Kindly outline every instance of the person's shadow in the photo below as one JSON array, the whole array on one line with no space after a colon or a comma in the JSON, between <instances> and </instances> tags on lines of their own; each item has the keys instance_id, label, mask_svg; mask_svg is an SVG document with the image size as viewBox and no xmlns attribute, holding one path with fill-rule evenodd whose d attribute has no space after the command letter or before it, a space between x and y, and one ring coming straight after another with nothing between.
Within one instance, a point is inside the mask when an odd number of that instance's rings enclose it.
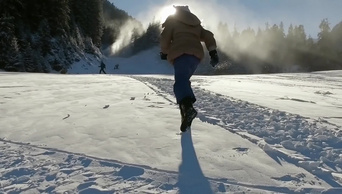
<instances>
[{"instance_id":1,"label":"person's shadow","mask_svg":"<svg viewBox=\"0 0 342 194\"><path fill-rule=\"evenodd\" d=\"M181 137L182 155L182 162L179 167L179 175L177 184L179 188L179 194L190 194L192 193L197 194L212 194L213 192L211 188L208 179L204 175L199 164L193 144L192 139L191 132L189 131L181 135L183 136Z\"/></svg>"}]
</instances>

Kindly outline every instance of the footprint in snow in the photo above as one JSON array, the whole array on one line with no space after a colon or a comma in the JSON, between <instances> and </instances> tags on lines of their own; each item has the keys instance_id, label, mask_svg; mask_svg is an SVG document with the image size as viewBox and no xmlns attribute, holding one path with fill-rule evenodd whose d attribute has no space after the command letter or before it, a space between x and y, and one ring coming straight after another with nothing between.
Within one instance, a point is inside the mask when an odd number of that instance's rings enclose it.
<instances>
[{"instance_id":1,"label":"footprint in snow","mask_svg":"<svg viewBox=\"0 0 342 194\"><path fill-rule=\"evenodd\" d=\"M249 148L235 147L237 148L233 148L233 150L237 151L239 153L243 154L247 154L249 150Z\"/></svg>"}]
</instances>

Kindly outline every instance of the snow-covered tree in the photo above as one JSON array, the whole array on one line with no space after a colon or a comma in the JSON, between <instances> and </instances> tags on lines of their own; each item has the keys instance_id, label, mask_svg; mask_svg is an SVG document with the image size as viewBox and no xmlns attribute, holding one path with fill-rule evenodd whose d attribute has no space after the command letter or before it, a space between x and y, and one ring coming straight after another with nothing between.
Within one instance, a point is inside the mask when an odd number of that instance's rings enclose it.
<instances>
[{"instance_id":1,"label":"snow-covered tree","mask_svg":"<svg viewBox=\"0 0 342 194\"><path fill-rule=\"evenodd\" d=\"M18 41L15 35L15 32L14 17L10 16L6 17L7 16L4 16L0 17L0 68L3 69L7 67L8 68L12 68L13 65L19 60L18 58L19 50Z\"/></svg>"}]
</instances>

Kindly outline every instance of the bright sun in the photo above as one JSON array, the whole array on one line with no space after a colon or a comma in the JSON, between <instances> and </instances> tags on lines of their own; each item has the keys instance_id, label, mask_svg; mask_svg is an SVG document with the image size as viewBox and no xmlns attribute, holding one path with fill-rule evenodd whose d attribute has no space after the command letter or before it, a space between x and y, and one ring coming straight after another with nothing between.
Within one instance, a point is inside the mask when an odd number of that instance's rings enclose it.
<instances>
[{"instance_id":1,"label":"bright sun","mask_svg":"<svg viewBox=\"0 0 342 194\"><path fill-rule=\"evenodd\" d=\"M159 15L160 21L163 22L165 21L168 16L174 14L176 10L175 9L173 6L166 6L168 7L163 7L160 12Z\"/></svg>"}]
</instances>

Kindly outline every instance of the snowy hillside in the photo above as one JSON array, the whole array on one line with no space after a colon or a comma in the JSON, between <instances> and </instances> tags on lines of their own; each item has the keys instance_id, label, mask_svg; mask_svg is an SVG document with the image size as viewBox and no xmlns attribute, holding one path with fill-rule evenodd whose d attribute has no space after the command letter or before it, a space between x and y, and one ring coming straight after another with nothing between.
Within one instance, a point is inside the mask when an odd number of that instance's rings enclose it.
<instances>
[{"instance_id":1,"label":"snowy hillside","mask_svg":"<svg viewBox=\"0 0 342 194\"><path fill-rule=\"evenodd\" d=\"M198 117L194 121L190 132L179 134L180 115L172 91L173 78L171 65L159 60L157 50L150 50L128 59L120 58L105 58L107 75L92 74L99 71L97 59L90 63L80 63L69 71L70 75L13 73L0 72L0 193L186 193L342 193L342 71L293 74L215 76L193 76L192 81L198 100L195 105L199 112ZM113 68L119 62L119 69Z\"/></svg>"},{"instance_id":2,"label":"snowy hillside","mask_svg":"<svg viewBox=\"0 0 342 194\"><path fill-rule=\"evenodd\" d=\"M161 61L159 54L159 48L155 47L149 50L143 51L137 55L129 58L125 58L117 57L109 58L103 57L103 62L107 65L105 70L107 74L172 74L173 70L172 66L166 61ZM89 56L86 60L82 60L74 64L68 71L69 74L95 74L99 73L100 68L99 67L100 63L100 59Z\"/></svg>"}]
</instances>

